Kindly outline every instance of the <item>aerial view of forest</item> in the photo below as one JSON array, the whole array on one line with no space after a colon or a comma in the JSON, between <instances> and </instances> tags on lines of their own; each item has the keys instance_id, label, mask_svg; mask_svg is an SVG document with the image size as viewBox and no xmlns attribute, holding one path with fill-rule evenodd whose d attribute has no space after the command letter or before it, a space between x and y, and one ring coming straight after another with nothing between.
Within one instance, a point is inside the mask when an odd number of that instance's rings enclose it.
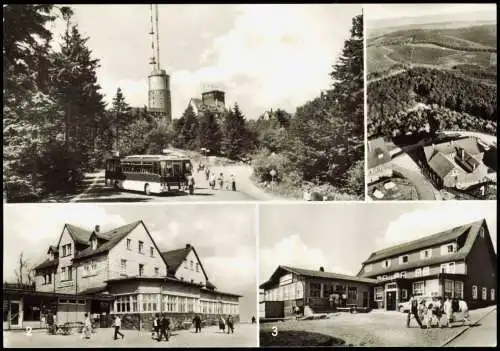
<instances>
[{"instance_id":1,"label":"aerial view of forest","mask_svg":"<svg viewBox=\"0 0 500 351\"><path fill-rule=\"evenodd\" d=\"M496 197L496 162L491 163L486 160L496 159L496 135L497 123L496 22L476 22L452 23L448 22L407 25L399 28L394 26L367 32L367 132L369 140L384 138L385 146L375 150L396 150L389 162L398 178L410 179L415 185L413 199L487 199ZM383 197L384 187L380 185L391 180L386 176L373 178L369 191L378 191L379 200ZM465 158L459 151L465 149L482 166L481 171L476 167L461 166ZM438 147L431 153L428 147L443 144L445 140L453 146L447 154ZM432 159L436 153L441 162ZM392 183L389 188L394 192ZM424 185L430 190L425 192ZM405 171L412 172L409 176Z\"/></svg>"}]
</instances>

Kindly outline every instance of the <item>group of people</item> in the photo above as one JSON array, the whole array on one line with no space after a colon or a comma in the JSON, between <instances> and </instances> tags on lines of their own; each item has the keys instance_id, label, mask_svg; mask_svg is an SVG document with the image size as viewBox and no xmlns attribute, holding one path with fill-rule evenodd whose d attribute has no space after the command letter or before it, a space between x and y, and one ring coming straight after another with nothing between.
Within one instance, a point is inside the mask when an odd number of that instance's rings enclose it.
<instances>
[{"instance_id":1,"label":"group of people","mask_svg":"<svg viewBox=\"0 0 500 351\"><path fill-rule=\"evenodd\" d=\"M421 298L420 302L417 297L411 295L410 302L410 309L407 315L407 327L410 327L410 322L412 318L416 321L420 328L447 327L452 327L451 323L455 322L455 313L463 313L464 321L472 325L469 315L469 310L467 304L464 300L456 298L446 297L443 303L442 297L434 297L426 300Z\"/></svg>"},{"instance_id":2,"label":"group of people","mask_svg":"<svg viewBox=\"0 0 500 351\"><path fill-rule=\"evenodd\" d=\"M167 342L169 339L170 321L165 314L156 314L154 319L153 320L153 327L154 337L156 337L157 341L161 341L163 337L164 337Z\"/></svg>"},{"instance_id":3,"label":"group of people","mask_svg":"<svg viewBox=\"0 0 500 351\"><path fill-rule=\"evenodd\" d=\"M220 172L218 176L216 176L215 172L210 170L208 167L205 167L205 173L206 179L209 183L209 185L213 191L215 187L217 183L219 187L219 190L224 190L224 176L223 172ZM236 182L234 174L230 174L230 183L231 189L232 191L236 191ZM226 189L229 190L229 186L227 186Z\"/></svg>"},{"instance_id":4,"label":"group of people","mask_svg":"<svg viewBox=\"0 0 500 351\"><path fill-rule=\"evenodd\" d=\"M224 333L227 327L227 334L232 333L234 333L234 324L233 317L230 315L228 315L227 319L224 319L221 315L219 318L219 329Z\"/></svg>"}]
</instances>

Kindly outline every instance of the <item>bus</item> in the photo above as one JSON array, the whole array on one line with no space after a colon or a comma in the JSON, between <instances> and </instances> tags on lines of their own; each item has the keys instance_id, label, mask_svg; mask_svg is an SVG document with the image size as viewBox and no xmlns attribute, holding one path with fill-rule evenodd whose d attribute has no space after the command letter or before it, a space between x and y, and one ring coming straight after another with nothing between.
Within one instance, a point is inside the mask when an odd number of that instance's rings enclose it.
<instances>
[{"instance_id":1,"label":"bus","mask_svg":"<svg viewBox=\"0 0 500 351\"><path fill-rule=\"evenodd\" d=\"M173 189L182 190L187 187L188 176L192 176L192 165L191 161L188 157L177 155L132 155L121 158L117 156L106 160L105 179L106 185L114 187L118 189L138 191L142 192L147 195L154 194L160 194L168 192Z\"/></svg>"}]
</instances>

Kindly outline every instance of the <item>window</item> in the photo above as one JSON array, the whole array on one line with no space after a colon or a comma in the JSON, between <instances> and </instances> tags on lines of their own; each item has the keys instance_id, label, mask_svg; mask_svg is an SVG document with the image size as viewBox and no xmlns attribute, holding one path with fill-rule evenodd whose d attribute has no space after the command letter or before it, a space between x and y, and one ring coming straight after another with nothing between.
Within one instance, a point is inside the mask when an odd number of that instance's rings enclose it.
<instances>
[{"instance_id":1,"label":"window","mask_svg":"<svg viewBox=\"0 0 500 351\"><path fill-rule=\"evenodd\" d=\"M138 312L137 299L137 295L127 295L125 296L117 296L115 300L115 309L114 309L117 313Z\"/></svg>"},{"instance_id":2,"label":"window","mask_svg":"<svg viewBox=\"0 0 500 351\"><path fill-rule=\"evenodd\" d=\"M408 257L409 259L408 255L403 255L405 256L400 256L399 261L400 264L403 264L408 263Z\"/></svg>"},{"instance_id":3,"label":"window","mask_svg":"<svg viewBox=\"0 0 500 351\"><path fill-rule=\"evenodd\" d=\"M143 297L143 312L154 312L158 311L157 304L157 302L158 294L143 294L142 299Z\"/></svg>"},{"instance_id":4,"label":"window","mask_svg":"<svg viewBox=\"0 0 500 351\"><path fill-rule=\"evenodd\" d=\"M422 269L422 275L425 276L429 275L430 273L430 267L428 266L424 267Z\"/></svg>"},{"instance_id":5,"label":"window","mask_svg":"<svg viewBox=\"0 0 500 351\"><path fill-rule=\"evenodd\" d=\"M185 312L186 312L186 297L177 297L177 311L182 313Z\"/></svg>"},{"instance_id":6,"label":"window","mask_svg":"<svg viewBox=\"0 0 500 351\"><path fill-rule=\"evenodd\" d=\"M406 278L406 272L404 271L400 273L402 279L403 277L403 279Z\"/></svg>"},{"instance_id":7,"label":"window","mask_svg":"<svg viewBox=\"0 0 500 351\"><path fill-rule=\"evenodd\" d=\"M44 284L51 284L52 282L52 274L45 274L44 277Z\"/></svg>"},{"instance_id":8,"label":"window","mask_svg":"<svg viewBox=\"0 0 500 351\"><path fill-rule=\"evenodd\" d=\"M376 287L375 290L375 301L382 301L383 299L384 288L382 287Z\"/></svg>"},{"instance_id":9,"label":"window","mask_svg":"<svg viewBox=\"0 0 500 351\"><path fill-rule=\"evenodd\" d=\"M348 302L351 303L356 303L357 299L357 288L355 287L348 287Z\"/></svg>"},{"instance_id":10,"label":"window","mask_svg":"<svg viewBox=\"0 0 500 351\"><path fill-rule=\"evenodd\" d=\"M310 295L311 297L315 297L317 298L321 297L321 285L317 283L310 283Z\"/></svg>"},{"instance_id":11,"label":"window","mask_svg":"<svg viewBox=\"0 0 500 351\"><path fill-rule=\"evenodd\" d=\"M159 276L159 269L160 268L156 267L154 269L154 274L155 276Z\"/></svg>"},{"instance_id":12,"label":"window","mask_svg":"<svg viewBox=\"0 0 500 351\"><path fill-rule=\"evenodd\" d=\"M126 243L128 251L129 250L131 250L131 239L127 239Z\"/></svg>"},{"instance_id":13,"label":"window","mask_svg":"<svg viewBox=\"0 0 500 351\"><path fill-rule=\"evenodd\" d=\"M139 241L138 244L138 251L139 253L143 253L144 247L144 243L141 241Z\"/></svg>"},{"instance_id":14,"label":"window","mask_svg":"<svg viewBox=\"0 0 500 351\"><path fill-rule=\"evenodd\" d=\"M491 297L491 301L495 301L495 290L493 287L490 292Z\"/></svg>"},{"instance_id":15,"label":"window","mask_svg":"<svg viewBox=\"0 0 500 351\"><path fill-rule=\"evenodd\" d=\"M441 255L448 255L453 253L456 252L456 245L455 243L451 243L449 244L448 244L441 246Z\"/></svg>"},{"instance_id":16,"label":"window","mask_svg":"<svg viewBox=\"0 0 500 351\"><path fill-rule=\"evenodd\" d=\"M186 268L188 268L187 260L184 260L184 268L188 269Z\"/></svg>"},{"instance_id":17,"label":"window","mask_svg":"<svg viewBox=\"0 0 500 351\"><path fill-rule=\"evenodd\" d=\"M413 289L413 294L416 296L420 296L425 294L425 282L414 282L412 287Z\"/></svg>"},{"instance_id":18,"label":"window","mask_svg":"<svg viewBox=\"0 0 500 351\"><path fill-rule=\"evenodd\" d=\"M455 262L448 262L450 263L445 263L440 265L440 272L443 273L455 273Z\"/></svg>"},{"instance_id":19,"label":"window","mask_svg":"<svg viewBox=\"0 0 500 351\"><path fill-rule=\"evenodd\" d=\"M144 264L139 264L139 276L143 276L144 272Z\"/></svg>"},{"instance_id":20,"label":"window","mask_svg":"<svg viewBox=\"0 0 500 351\"><path fill-rule=\"evenodd\" d=\"M451 280L446 279L444 282L444 296L447 297L454 297L453 295L454 286L454 282Z\"/></svg>"},{"instance_id":21,"label":"window","mask_svg":"<svg viewBox=\"0 0 500 351\"><path fill-rule=\"evenodd\" d=\"M192 260L190 262L190 269L193 270L194 270L194 264Z\"/></svg>"},{"instance_id":22,"label":"window","mask_svg":"<svg viewBox=\"0 0 500 351\"><path fill-rule=\"evenodd\" d=\"M63 245L62 248L62 257L66 256L66 245Z\"/></svg>"},{"instance_id":23,"label":"window","mask_svg":"<svg viewBox=\"0 0 500 351\"><path fill-rule=\"evenodd\" d=\"M199 272L199 263L196 263L196 272Z\"/></svg>"},{"instance_id":24,"label":"window","mask_svg":"<svg viewBox=\"0 0 500 351\"><path fill-rule=\"evenodd\" d=\"M126 275L127 269L127 260L123 259L121 259L121 265L120 263L121 270L121 274L122 274Z\"/></svg>"},{"instance_id":25,"label":"window","mask_svg":"<svg viewBox=\"0 0 500 351\"><path fill-rule=\"evenodd\" d=\"M487 289L488 288L484 287L482 289L482 300L487 300Z\"/></svg>"},{"instance_id":26,"label":"window","mask_svg":"<svg viewBox=\"0 0 500 351\"><path fill-rule=\"evenodd\" d=\"M432 257L432 251L431 249L428 249L421 251L420 255L421 259L428 259Z\"/></svg>"},{"instance_id":27,"label":"window","mask_svg":"<svg viewBox=\"0 0 500 351\"><path fill-rule=\"evenodd\" d=\"M365 272L371 272L373 267L372 264L369 264L365 266Z\"/></svg>"},{"instance_id":28,"label":"window","mask_svg":"<svg viewBox=\"0 0 500 351\"><path fill-rule=\"evenodd\" d=\"M407 300L408 298L408 293L407 289L402 289L401 292L401 297L403 300Z\"/></svg>"},{"instance_id":29,"label":"window","mask_svg":"<svg viewBox=\"0 0 500 351\"><path fill-rule=\"evenodd\" d=\"M475 285L473 285L472 288L472 295L473 299L477 299L478 297L478 287Z\"/></svg>"},{"instance_id":30,"label":"window","mask_svg":"<svg viewBox=\"0 0 500 351\"><path fill-rule=\"evenodd\" d=\"M421 277L422 275L422 270L421 268L417 268L416 270L415 268L415 276L417 277Z\"/></svg>"},{"instance_id":31,"label":"window","mask_svg":"<svg viewBox=\"0 0 500 351\"><path fill-rule=\"evenodd\" d=\"M454 288L454 295L456 298L463 299L464 295L464 286L463 282L459 281L455 281Z\"/></svg>"},{"instance_id":32,"label":"window","mask_svg":"<svg viewBox=\"0 0 500 351\"><path fill-rule=\"evenodd\" d=\"M66 279L66 267L62 267L61 270L60 280L63 281L67 280Z\"/></svg>"},{"instance_id":33,"label":"window","mask_svg":"<svg viewBox=\"0 0 500 351\"><path fill-rule=\"evenodd\" d=\"M168 295L164 295L163 298L163 311L172 312L176 312L177 301L177 297L176 296Z\"/></svg>"},{"instance_id":34,"label":"window","mask_svg":"<svg viewBox=\"0 0 500 351\"><path fill-rule=\"evenodd\" d=\"M384 260L382 263L382 267L385 268L386 268L390 267L391 263L391 261L389 260Z\"/></svg>"},{"instance_id":35,"label":"window","mask_svg":"<svg viewBox=\"0 0 500 351\"><path fill-rule=\"evenodd\" d=\"M68 266L67 269L67 280L71 281L72 279L72 267Z\"/></svg>"},{"instance_id":36,"label":"window","mask_svg":"<svg viewBox=\"0 0 500 351\"><path fill-rule=\"evenodd\" d=\"M154 257L154 247L150 247L150 256L153 257Z\"/></svg>"}]
</instances>

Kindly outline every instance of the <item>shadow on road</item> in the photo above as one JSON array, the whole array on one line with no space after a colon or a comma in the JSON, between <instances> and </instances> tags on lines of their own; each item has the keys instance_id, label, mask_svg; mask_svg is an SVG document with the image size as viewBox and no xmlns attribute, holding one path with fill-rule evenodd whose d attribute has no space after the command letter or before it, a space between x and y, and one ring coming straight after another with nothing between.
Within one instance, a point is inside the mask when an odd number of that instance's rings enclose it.
<instances>
[{"instance_id":1,"label":"shadow on road","mask_svg":"<svg viewBox=\"0 0 500 351\"><path fill-rule=\"evenodd\" d=\"M148 198L137 198L133 197L135 198L108 198L104 199L100 198L95 198L81 199L76 202L80 203L99 202L146 202L150 199Z\"/></svg>"}]
</instances>

